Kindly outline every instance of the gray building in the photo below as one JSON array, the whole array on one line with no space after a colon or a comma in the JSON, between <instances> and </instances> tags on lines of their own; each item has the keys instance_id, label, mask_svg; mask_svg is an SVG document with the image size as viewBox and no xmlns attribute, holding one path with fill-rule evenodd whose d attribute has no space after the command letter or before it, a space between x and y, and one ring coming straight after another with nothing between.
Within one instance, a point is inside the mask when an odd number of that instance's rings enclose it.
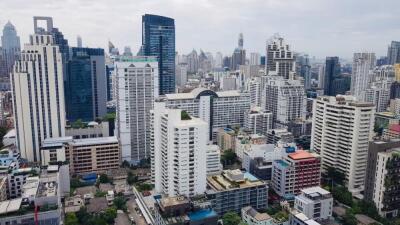
<instances>
[{"instance_id":1,"label":"gray building","mask_svg":"<svg viewBox=\"0 0 400 225\"><path fill-rule=\"evenodd\" d=\"M239 170L224 170L221 175L208 176L207 180L207 185L206 198L211 202L211 206L220 216L228 212L232 211L240 213L242 208L247 206L251 206L256 209L263 209L267 208L268 198L268 187L266 183L260 180L248 172L244 173Z\"/></svg>"},{"instance_id":2,"label":"gray building","mask_svg":"<svg viewBox=\"0 0 400 225\"><path fill-rule=\"evenodd\" d=\"M0 76L3 76L8 77L11 72L12 72L13 68L14 62L19 59L21 50L20 41L20 39L18 35L17 37L17 32L14 25L13 25L9 20L5 26L4 25L3 32L3 36L2 34L1 40L2 52L0 52L3 56L4 64L5 62L5 67L4 74L1 74L2 71L0 71Z\"/></svg>"},{"instance_id":3,"label":"gray building","mask_svg":"<svg viewBox=\"0 0 400 225\"><path fill-rule=\"evenodd\" d=\"M400 63L400 41L392 41L390 46L388 48L388 52L387 56L388 60L388 64L392 65L398 63Z\"/></svg>"}]
</instances>

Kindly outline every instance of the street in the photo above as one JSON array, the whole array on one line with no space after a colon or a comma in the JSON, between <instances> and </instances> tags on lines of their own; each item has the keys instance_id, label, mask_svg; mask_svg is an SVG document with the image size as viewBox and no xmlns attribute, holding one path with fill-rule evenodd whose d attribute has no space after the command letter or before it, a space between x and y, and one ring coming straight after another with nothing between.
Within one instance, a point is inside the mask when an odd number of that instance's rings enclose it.
<instances>
[{"instance_id":1,"label":"street","mask_svg":"<svg viewBox=\"0 0 400 225\"><path fill-rule=\"evenodd\" d=\"M127 206L129 213L128 211L128 216L131 218L133 218L136 224L137 225L147 225L146 221L145 220L140 211L140 210L135 201L135 199L133 196L131 199L126 202ZM137 211L134 209L137 208Z\"/></svg>"}]
</instances>

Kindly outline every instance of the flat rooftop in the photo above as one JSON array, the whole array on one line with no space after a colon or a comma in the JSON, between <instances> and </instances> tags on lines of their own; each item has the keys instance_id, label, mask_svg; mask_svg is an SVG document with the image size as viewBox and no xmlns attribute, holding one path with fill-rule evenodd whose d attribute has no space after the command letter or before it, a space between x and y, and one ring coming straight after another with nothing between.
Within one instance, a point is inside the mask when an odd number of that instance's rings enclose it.
<instances>
[{"instance_id":1,"label":"flat rooftop","mask_svg":"<svg viewBox=\"0 0 400 225\"><path fill-rule=\"evenodd\" d=\"M175 206L173 205L188 204L189 202L190 201L186 198L182 196L179 196L175 197L165 197L160 199L159 201L161 206L165 208L166 207Z\"/></svg>"},{"instance_id":2,"label":"flat rooftop","mask_svg":"<svg viewBox=\"0 0 400 225\"><path fill-rule=\"evenodd\" d=\"M118 140L116 136L113 136L109 137L92 138L82 139L74 139L71 144L71 145L76 146L92 145L109 144L118 143Z\"/></svg>"},{"instance_id":3,"label":"flat rooftop","mask_svg":"<svg viewBox=\"0 0 400 225\"><path fill-rule=\"evenodd\" d=\"M243 173L244 179L236 182L236 181L229 180L228 178L224 176L224 174L208 176L207 179L207 183L210 188L215 191L224 191L238 189L254 187L262 185L265 185L266 183L260 180L251 174L247 172Z\"/></svg>"},{"instance_id":4,"label":"flat rooftop","mask_svg":"<svg viewBox=\"0 0 400 225\"><path fill-rule=\"evenodd\" d=\"M307 151L301 150L299 150L293 153L288 154L288 157L292 158L290 159L298 160L302 159L315 158L315 155L314 155Z\"/></svg>"}]
</instances>

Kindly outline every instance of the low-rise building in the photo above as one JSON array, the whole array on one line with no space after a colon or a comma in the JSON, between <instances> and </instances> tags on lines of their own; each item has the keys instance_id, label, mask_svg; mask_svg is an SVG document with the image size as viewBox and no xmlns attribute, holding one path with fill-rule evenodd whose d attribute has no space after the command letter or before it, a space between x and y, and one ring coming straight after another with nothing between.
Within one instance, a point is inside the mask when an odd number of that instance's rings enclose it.
<instances>
[{"instance_id":1,"label":"low-rise building","mask_svg":"<svg viewBox=\"0 0 400 225\"><path fill-rule=\"evenodd\" d=\"M21 188L22 192L18 198L7 200L0 202L0 224L61 224L61 199L62 193L68 188L64 186L62 180L66 180L69 184L69 174L60 176L59 167L55 166L46 170L42 170L40 176L32 176L27 178Z\"/></svg>"},{"instance_id":2,"label":"low-rise building","mask_svg":"<svg viewBox=\"0 0 400 225\"><path fill-rule=\"evenodd\" d=\"M324 220L328 219L332 216L333 202L333 198L330 192L325 190L320 187L312 187L301 190L301 194L295 197L294 207L297 211L301 212L311 219L318 220Z\"/></svg>"},{"instance_id":3,"label":"low-rise building","mask_svg":"<svg viewBox=\"0 0 400 225\"><path fill-rule=\"evenodd\" d=\"M294 211L290 213L290 225L319 225L321 224L316 221L307 217L306 215L300 212Z\"/></svg>"},{"instance_id":4,"label":"low-rise building","mask_svg":"<svg viewBox=\"0 0 400 225\"><path fill-rule=\"evenodd\" d=\"M200 225L204 224L211 225L218 225L218 216L214 210L207 208L199 208L193 205L190 200L182 196L177 196L175 197L167 197L156 199L155 206L155 225Z\"/></svg>"},{"instance_id":5,"label":"low-rise building","mask_svg":"<svg viewBox=\"0 0 400 225\"><path fill-rule=\"evenodd\" d=\"M289 200L293 200L296 195L300 194L300 190L310 187L319 186L321 174L320 169L320 158L318 154L312 153L302 150L297 151L289 154L282 159L273 162L272 179L271 183L272 187L278 195L285 198Z\"/></svg>"},{"instance_id":6,"label":"low-rise building","mask_svg":"<svg viewBox=\"0 0 400 225\"><path fill-rule=\"evenodd\" d=\"M273 225L273 218L269 215L266 213L260 213L256 210L250 206L249 206L242 208L241 212L242 220L248 225Z\"/></svg>"},{"instance_id":7,"label":"low-rise building","mask_svg":"<svg viewBox=\"0 0 400 225\"><path fill-rule=\"evenodd\" d=\"M221 175L207 176L207 185L206 198L211 202L211 206L220 216L227 212L232 211L240 213L242 208L247 206L251 206L256 209L262 209L267 208L268 191L268 187L265 182L260 180L248 172L243 172L239 170L224 170Z\"/></svg>"},{"instance_id":8,"label":"low-rise building","mask_svg":"<svg viewBox=\"0 0 400 225\"><path fill-rule=\"evenodd\" d=\"M267 147L266 143L267 141L265 136L263 135L254 134L250 135L241 134L236 137L235 144L235 153L239 160L243 161L243 155L245 151L250 151L254 149L254 150L263 149Z\"/></svg>"},{"instance_id":9,"label":"low-rise building","mask_svg":"<svg viewBox=\"0 0 400 225\"><path fill-rule=\"evenodd\" d=\"M93 172L101 173L113 169L119 168L121 158L120 153L120 148L118 139L114 136L110 137L93 138L81 139L75 139L72 137L51 138L44 141L41 149L42 159L42 165L47 165L56 162L63 162L68 161L70 165L70 171L74 174L81 174Z\"/></svg>"},{"instance_id":10,"label":"low-rise building","mask_svg":"<svg viewBox=\"0 0 400 225\"><path fill-rule=\"evenodd\" d=\"M382 134L382 138L386 140L395 139L399 139L400 137L400 125L398 124L391 124L387 126L389 127L385 129L384 128Z\"/></svg>"},{"instance_id":11,"label":"low-rise building","mask_svg":"<svg viewBox=\"0 0 400 225\"><path fill-rule=\"evenodd\" d=\"M294 138L293 134L286 129L284 128L280 128L282 129L276 129L268 130L267 135L267 143L270 144L275 144L279 142L279 141L283 143L292 143L294 142Z\"/></svg>"},{"instance_id":12,"label":"low-rise building","mask_svg":"<svg viewBox=\"0 0 400 225\"><path fill-rule=\"evenodd\" d=\"M74 127L72 126L66 127L65 132L65 136L71 136L75 139L97 138L100 137L109 137L110 135L110 130L109 124L107 121L103 121L99 123L94 121L88 123L84 123L84 126L78 127Z\"/></svg>"}]
</instances>

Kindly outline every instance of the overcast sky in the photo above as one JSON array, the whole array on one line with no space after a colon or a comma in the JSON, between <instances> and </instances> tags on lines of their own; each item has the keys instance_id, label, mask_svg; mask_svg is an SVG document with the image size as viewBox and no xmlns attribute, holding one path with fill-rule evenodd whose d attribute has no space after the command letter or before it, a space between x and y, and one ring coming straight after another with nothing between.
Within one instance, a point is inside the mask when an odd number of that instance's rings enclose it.
<instances>
[{"instance_id":1,"label":"overcast sky","mask_svg":"<svg viewBox=\"0 0 400 225\"><path fill-rule=\"evenodd\" d=\"M141 42L141 15L146 13L167 16L175 19L176 33L176 50L180 53L187 53L194 48L212 52L220 51L224 54L230 54L237 45L238 35L241 31L244 35L244 45L248 52L259 52L264 55L266 40L275 33L281 33L296 52L303 52L319 58L336 55L345 58L351 58L353 52L362 51L374 51L378 56L386 55L387 47L391 40L400 40L400 0L0 0L0 26L4 26L8 19L15 25L23 43L27 42L29 34L33 32L33 16L51 16L54 20L54 25L60 29L68 39L71 46L76 46L76 35L82 36L84 46L105 48L109 39L122 51L124 46L129 45L136 54Z\"/></svg>"}]
</instances>

